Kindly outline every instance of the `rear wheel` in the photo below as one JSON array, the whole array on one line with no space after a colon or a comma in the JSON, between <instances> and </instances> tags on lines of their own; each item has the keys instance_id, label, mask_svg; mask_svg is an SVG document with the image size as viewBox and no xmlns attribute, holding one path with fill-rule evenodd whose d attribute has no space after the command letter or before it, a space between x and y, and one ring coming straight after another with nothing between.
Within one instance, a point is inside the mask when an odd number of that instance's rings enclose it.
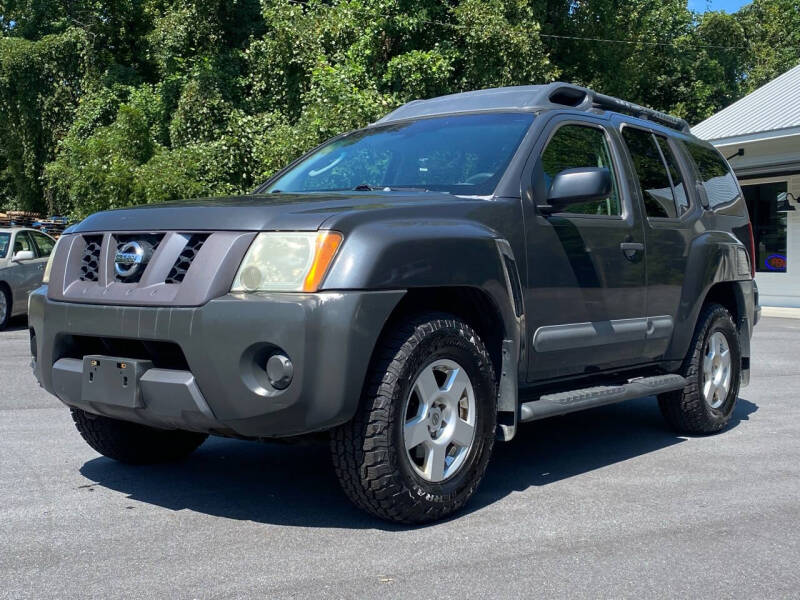
<instances>
[{"instance_id":1,"label":"rear wheel","mask_svg":"<svg viewBox=\"0 0 800 600\"><path fill-rule=\"evenodd\" d=\"M77 429L86 442L95 450L104 456L121 462L133 464L149 464L174 461L184 458L190 454L206 440L207 434L178 430L164 430L92 414L79 409L72 409L72 416Z\"/></svg>"},{"instance_id":2,"label":"rear wheel","mask_svg":"<svg viewBox=\"0 0 800 600\"><path fill-rule=\"evenodd\" d=\"M682 373L688 382L684 389L659 395L659 404L661 411L668 423L679 432L691 434L709 434L722 430L729 422L735 408L740 382L741 353L738 333L730 314L722 305L710 304L702 310L690 349L690 353L685 360Z\"/></svg>"},{"instance_id":3,"label":"rear wheel","mask_svg":"<svg viewBox=\"0 0 800 600\"><path fill-rule=\"evenodd\" d=\"M439 519L461 508L474 493L485 472L493 446L496 420L496 389L491 361L484 344L468 324L450 315L428 313L402 322L382 342L373 361L359 411L353 420L334 431L331 438L334 465L344 491L355 504L378 517L398 522L417 523Z\"/></svg>"}]
</instances>

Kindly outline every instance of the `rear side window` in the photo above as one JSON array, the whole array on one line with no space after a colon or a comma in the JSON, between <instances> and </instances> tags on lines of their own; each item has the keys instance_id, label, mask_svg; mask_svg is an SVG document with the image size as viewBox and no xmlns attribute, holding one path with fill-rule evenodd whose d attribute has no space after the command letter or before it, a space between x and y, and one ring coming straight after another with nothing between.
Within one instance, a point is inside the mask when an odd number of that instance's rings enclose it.
<instances>
[{"instance_id":1,"label":"rear side window","mask_svg":"<svg viewBox=\"0 0 800 600\"><path fill-rule=\"evenodd\" d=\"M582 214L610 216L620 215L621 211L613 165L606 135L603 130L590 126L568 124L559 128L549 142L541 157L541 166L545 183L545 192L549 192L550 187L555 176L564 170L583 167L599 167L608 169L612 179L612 191L607 199L570 205L564 208L563 212Z\"/></svg>"},{"instance_id":2,"label":"rear side window","mask_svg":"<svg viewBox=\"0 0 800 600\"><path fill-rule=\"evenodd\" d=\"M8 248L10 244L10 237L11 237L9 233L0 233L0 258L5 258L8 252Z\"/></svg>"},{"instance_id":3,"label":"rear side window","mask_svg":"<svg viewBox=\"0 0 800 600\"><path fill-rule=\"evenodd\" d=\"M655 136L650 132L631 127L623 127L622 134L631 156L641 189L646 213L648 217L665 218L674 218L679 216L678 202L671 178ZM685 191L683 197L685 203Z\"/></svg>"},{"instance_id":4,"label":"rear side window","mask_svg":"<svg viewBox=\"0 0 800 600\"><path fill-rule=\"evenodd\" d=\"M685 144L689 153L695 164L711 208L730 203L739 198L739 191L736 180L726 161L713 149L694 143L689 142Z\"/></svg>"},{"instance_id":5,"label":"rear side window","mask_svg":"<svg viewBox=\"0 0 800 600\"><path fill-rule=\"evenodd\" d=\"M689 202L685 184L678 163L677 159L666 138L662 136L655 135L668 169L672 184L679 217L689 209Z\"/></svg>"}]
</instances>

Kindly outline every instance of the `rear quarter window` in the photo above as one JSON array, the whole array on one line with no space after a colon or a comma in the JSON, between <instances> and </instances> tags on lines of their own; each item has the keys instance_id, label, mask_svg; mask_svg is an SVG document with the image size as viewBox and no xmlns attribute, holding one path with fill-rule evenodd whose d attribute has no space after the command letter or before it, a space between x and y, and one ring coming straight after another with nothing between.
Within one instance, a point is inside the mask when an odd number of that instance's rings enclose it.
<instances>
[{"instance_id":1,"label":"rear quarter window","mask_svg":"<svg viewBox=\"0 0 800 600\"><path fill-rule=\"evenodd\" d=\"M0 233L0 259L5 258L8 252L10 241L10 233Z\"/></svg>"},{"instance_id":2,"label":"rear quarter window","mask_svg":"<svg viewBox=\"0 0 800 600\"><path fill-rule=\"evenodd\" d=\"M685 146L696 167L702 185L705 190L710 209L729 205L742 200L737 181L728 164L716 150L696 143L686 142Z\"/></svg>"}]
</instances>

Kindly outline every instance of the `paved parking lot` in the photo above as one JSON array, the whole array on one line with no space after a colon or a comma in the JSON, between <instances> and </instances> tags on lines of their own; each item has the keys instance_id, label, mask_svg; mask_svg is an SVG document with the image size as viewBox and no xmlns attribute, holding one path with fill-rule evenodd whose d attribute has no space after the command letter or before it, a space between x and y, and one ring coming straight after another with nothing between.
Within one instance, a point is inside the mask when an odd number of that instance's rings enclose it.
<instances>
[{"instance_id":1,"label":"paved parking lot","mask_svg":"<svg viewBox=\"0 0 800 600\"><path fill-rule=\"evenodd\" d=\"M127 467L98 456L80 439L65 408L38 388L28 368L28 343L24 320L0 335L0 598L198 598L417 597L421 598L576 597L650 597L781 598L800 596L800 320L767 318L756 329L752 386L744 388L731 429L709 438L681 438L667 430L651 398L524 426L515 442L498 447L484 483L464 514L450 521L421 528L394 527L369 518L352 507L338 489L324 444L289 446L211 439L183 464L152 467Z\"/></svg>"}]
</instances>

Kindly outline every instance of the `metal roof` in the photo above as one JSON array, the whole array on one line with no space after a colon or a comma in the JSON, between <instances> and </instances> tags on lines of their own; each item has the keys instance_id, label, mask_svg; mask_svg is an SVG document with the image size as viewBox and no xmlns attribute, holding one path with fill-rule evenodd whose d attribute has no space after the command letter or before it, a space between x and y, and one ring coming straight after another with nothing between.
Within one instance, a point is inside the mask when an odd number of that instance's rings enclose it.
<instances>
[{"instance_id":1,"label":"metal roof","mask_svg":"<svg viewBox=\"0 0 800 600\"><path fill-rule=\"evenodd\" d=\"M380 119L377 124L430 116L489 110L538 110L571 108L584 111L599 109L618 112L653 121L681 131L688 132L688 124L682 119L603 94L575 85L559 82L549 84L495 88L459 93L423 100L416 100L403 105Z\"/></svg>"},{"instance_id":2,"label":"metal roof","mask_svg":"<svg viewBox=\"0 0 800 600\"><path fill-rule=\"evenodd\" d=\"M702 139L712 141L800 127L800 64L692 128L692 133Z\"/></svg>"}]
</instances>

